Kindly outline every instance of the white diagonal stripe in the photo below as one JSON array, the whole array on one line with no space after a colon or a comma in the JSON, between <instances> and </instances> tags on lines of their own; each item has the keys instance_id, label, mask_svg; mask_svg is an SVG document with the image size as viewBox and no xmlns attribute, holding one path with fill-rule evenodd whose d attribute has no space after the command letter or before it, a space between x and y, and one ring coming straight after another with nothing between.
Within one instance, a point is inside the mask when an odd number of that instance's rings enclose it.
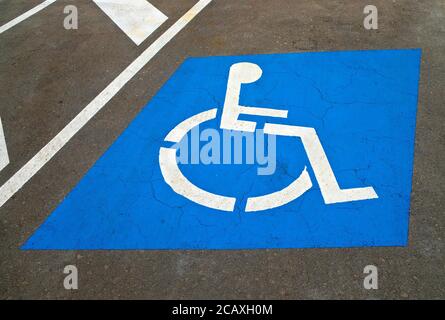
<instances>
[{"instance_id":1,"label":"white diagonal stripe","mask_svg":"<svg viewBox=\"0 0 445 320\"><path fill-rule=\"evenodd\" d=\"M7 23L0 27L0 34L4 32L18 24L28 18L37 13L56 1L57 0L47 0L33 8L21 15Z\"/></svg>"}]
</instances>

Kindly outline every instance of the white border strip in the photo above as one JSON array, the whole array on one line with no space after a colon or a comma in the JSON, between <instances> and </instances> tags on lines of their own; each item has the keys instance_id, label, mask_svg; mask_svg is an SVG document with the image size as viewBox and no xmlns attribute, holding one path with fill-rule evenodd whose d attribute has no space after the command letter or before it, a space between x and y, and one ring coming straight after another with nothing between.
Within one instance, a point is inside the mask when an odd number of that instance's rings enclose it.
<instances>
[{"instance_id":1,"label":"white border strip","mask_svg":"<svg viewBox=\"0 0 445 320\"><path fill-rule=\"evenodd\" d=\"M9 163L9 156L8 154L6 141L2 124L1 117L0 120L0 171L2 171Z\"/></svg>"},{"instance_id":2,"label":"white border strip","mask_svg":"<svg viewBox=\"0 0 445 320\"><path fill-rule=\"evenodd\" d=\"M4 32L18 24L23 21L35 14L44 9L53 3L58 0L47 0L42 3L38 5L26 12L7 23L0 27L0 34Z\"/></svg>"},{"instance_id":3,"label":"white border strip","mask_svg":"<svg viewBox=\"0 0 445 320\"><path fill-rule=\"evenodd\" d=\"M54 156L68 141L106 105L125 85L130 80L172 39L213 0L201 0L196 4L167 30L155 41L96 97L62 130L0 188L0 207L2 206Z\"/></svg>"}]
</instances>

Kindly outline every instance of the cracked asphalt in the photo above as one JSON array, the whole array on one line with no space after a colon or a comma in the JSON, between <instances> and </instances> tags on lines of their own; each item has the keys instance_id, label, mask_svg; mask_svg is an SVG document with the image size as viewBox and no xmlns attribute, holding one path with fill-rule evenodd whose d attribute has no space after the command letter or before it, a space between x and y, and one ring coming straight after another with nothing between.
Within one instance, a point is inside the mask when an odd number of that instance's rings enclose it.
<instances>
[{"instance_id":1,"label":"cracked asphalt","mask_svg":"<svg viewBox=\"0 0 445 320\"><path fill-rule=\"evenodd\" d=\"M363 9L370 1L226 0L215 0L167 45L51 160L0 209L0 298L5 299L284 299L392 299L445 298L445 213L445 107L445 2L441 0L372 0L379 11L379 30L366 30L363 26ZM188 56L200 56L391 48L422 48L422 58L415 147L415 160L411 201L409 239L408 247L221 251L22 251L19 247L49 215ZM154 0L149 1L167 15L169 20L140 45L136 46L89 0L59 0L41 12L0 35L0 112L11 162L0 174L0 184L4 183L69 122L132 61L197 1L191 0L172 1ZM0 0L0 26L38 4L40 0ZM63 268L71 263L79 268L79 291L66 291L63 286ZM363 268L371 263L379 269L379 290L363 290ZM79 10L79 30L64 30L64 6L75 3Z\"/></svg>"}]
</instances>

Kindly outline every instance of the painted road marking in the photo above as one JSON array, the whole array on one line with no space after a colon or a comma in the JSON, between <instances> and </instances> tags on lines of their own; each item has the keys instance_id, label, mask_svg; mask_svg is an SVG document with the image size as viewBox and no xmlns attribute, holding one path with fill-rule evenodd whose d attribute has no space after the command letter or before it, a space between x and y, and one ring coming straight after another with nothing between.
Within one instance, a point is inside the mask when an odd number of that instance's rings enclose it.
<instances>
[{"instance_id":1,"label":"painted road marking","mask_svg":"<svg viewBox=\"0 0 445 320\"><path fill-rule=\"evenodd\" d=\"M44 9L53 3L58 0L47 0L33 8L19 16L7 23L0 27L0 34L8 30L23 21Z\"/></svg>"},{"instance_id":2,"label":"painted road marking","mask_svg":"<svg viewBox=\"0 0 445 320\"><path fill-rule=\"evenodd\" d=\"M200 0L186 13L157 39L116 78L97 96L66 126L46 145L18 171L4 184L0 188L0 207L2 206L54 156L68 141L106 105L126 84L130 80L168 43L213 0Z\"/></svg>"},{"instance_id":3,"label":"painted road marking","mask_svg":"<svg viewBox=\"0 0 445 320\"><path fill-rule=\"evenodd\" d=\"M326 204L374 199L378 197L373 187L341 189L318 136L315 128L290 125L285 125L266 123L264 127L264 132L271 135L296 137L300 138L302 142ZM239 104L242 84L250 84L256 82L261 78L262 72L261 67L255 64L243 62L238 62L230 67L225 100L220 125L220 129L248 132L255 132L257 123L253 121L238 120L240 115L250 115L264 117L288 118L288 111L270 108L246 107ZM161 147L159 161L162 174L167 184L177 193L194 202L214 209L226 211L235 211L235 198L226 197L202 190L184 177L179 169L176 157L176 146L169 149ZM305 167L300 176L288 186L279 191L256 197L248 198L245 211L250 212L266 210L279 207L292 201L301 196L312 187L312 183ZM217 108L208 111L199 113L182 122L169 133L165 140L172 142L178 142L184 138L187 133L206 121L216 118Z\"/></svg>"},{"instance_id":4,"label":"painted road marking","mask_svg":"<svg viewBox=\"0 0 445 320\"><path fill-rule=\"evenodd\" d=\"M159 165L165 182L177 193L194 202L209 208L225 211L234 211L236 199L232 197L228 197L205 191L192 183L184 176L178 166L176 156L177 150L174 148L165 148L161 147L159 153ZM183 121L172 130L168 134L164 141L174 142L178 143L194 128L205 122L216 118L217 112L217 108L202 112Z\"/></svg>"},{"instance_id":5,"label":"painted road marking","mask_svg":"<svg viewBox=\"0 0 445 320\"><path fill-rule=\"evenodd\" d=\"M113 21L136 45L140 45L143 41L163 24L168 18L168 17L146 0L93 0L99 8L109 16Z\"/></svg>"},{"instance_id":6,"label":"painted road marking","mask_svg":"<svg viewBox=\"0 0 445 320\"><path fill-rule=\"evenodd\" d=\"M251 121L243 121L238 119L239 115L244 114L262 116L268 117L287 118L288 110L283 110L241 106L239 104L239 98L242 85L256 82L261 78L263 71L258 65L250 63L242 62L232 65L230 68L226 94L220 127L223 129L254 132L256 127L256 123Z\"/></svg>"},{"instance_id":7,"label":"painted road marking","mask_svg":"<svg viewBox=\"0 0 445 320\"><path fill-rule=\"evenodd\" d=\"M381 246L403 246L407 244L418 86L421 51L416 49L258 55L193 58L187 59L131 124L89 171L58 207L25 243L22 249L236 249ZM268 160L276 164L276 169L268 175L259 175L255 168L265 163L229 163L180 162L183 143L193 144L194 129L199 125L198 155L216 154L221 143L217 136L203 135L206 130L217 131L221 136L235 131L220 129L227 96L231 107L255 106L239 118L265 130L269 140L277 134L275 147L267 146ZM240 63L251 64L251 76L231 75L232 67ZM288 110L286 117L274 117L272 110ZM350 188L356 188L353 197L367 200L351 201ZM247 137L243 140L244 160L248 149Z\"/></svg>"},{"instance_id":8,"label":"painted road marking","mask_svg":"<svg viewBox=\"0 0 445 320\"><path fill-rule=\"evenodd\" d=\"M318 136L314 128L308 127L302 127L291 125L274 124L266 123L263 131L268 134L283 136L299 137L302 142L322 194L325 204L332 204L336 203L374 199L379 198L373 187L351 188L344 189L340 188L335 175Z\"/></svg>"},{"instance_id":9,"label":"painted road marking","mask_svg":"<svg viewBox=\"0 0 445 320\"><path fill-rule=\"evenodd\" d=\"M7 149L6 139L5 138L4 131L1 119L0 117L0 171L2 171L9 163L9 157Z\"/></svg>"}]
</instances>

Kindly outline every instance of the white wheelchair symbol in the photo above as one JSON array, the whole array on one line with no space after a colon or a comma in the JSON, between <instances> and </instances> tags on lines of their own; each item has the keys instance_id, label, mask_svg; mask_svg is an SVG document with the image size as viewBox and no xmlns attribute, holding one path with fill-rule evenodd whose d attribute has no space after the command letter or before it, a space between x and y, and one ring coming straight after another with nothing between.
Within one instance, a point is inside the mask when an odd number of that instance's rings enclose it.
<instances>
[{"instance_id":1,"label":"white wheelchair symbol","mask_svg":"<svg viewBox=\"0 0 445 320\"><path fill-rule=\"evenodd\" d=\"M379 198L373 187L341 189L314 128L280 124L266 123L263 130L265 134L296 137L300 138L302 142L321 192L325 204L331 204ZM243 62L232 65L230 69L225 100L220 125L220 129L254 132L256 128L256 122L237 120L240 114L270 117L287 118L288 110L283 110L243 106L239 106L239 100L241 85L258 81L262 75L262 69L256 64ZM189 181L180 171L176 158L176 148L169 148L161 147L159 154L159 164L165 182L178 194L198 204L214 209L231 212L235 209L236 198L211 193L200 188ZM246 213L276 208L286 204L301 196L312 187L312 181L305 166L299 177L284 189L265 195L248 198L245 208ZM217 107L195 115L178 124L164 139L168 142L179 143L188 132L200 124L216 118L217 114Z\"/></svg>"}]
</instances>

